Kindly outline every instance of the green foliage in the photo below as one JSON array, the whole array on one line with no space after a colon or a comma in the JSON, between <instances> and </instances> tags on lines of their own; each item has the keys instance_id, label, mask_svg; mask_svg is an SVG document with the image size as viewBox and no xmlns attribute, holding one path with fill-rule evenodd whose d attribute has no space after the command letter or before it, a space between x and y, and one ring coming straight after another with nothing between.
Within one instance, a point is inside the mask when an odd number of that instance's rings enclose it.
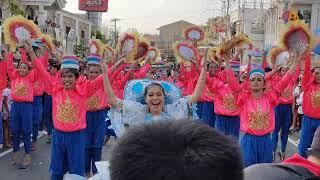
<instances>
[{"instance_id":1,"label":"green foliage","mask_svg":"<svg viewBox=\"0 0 320 180\"><path fill-rule=\"evenodd\" d=\"M75 44L74 50L74 54L81 58L84 58L87 53L88 48L85 43L83 39L81 42L80 40L80 44L76 45Z\"/></svg>"},{"instance_id":2,"label":"green foliage","mask_svg":"<svg viewBox=\"0 0 320 180\"><path fill-rule=\"evenodd\" d=\"M96 30L95 34L96 38L97 39L103 40L102 39L102 34L100 30Z\"/></svg>"},{"instance_id":3,"label":"green foliage","mask_svg":"<svg viewBox=\"0 0 320 180\"><path fill-rule=\"evenodd\" d=\"M20 15L25 16L25 11L22 9L21 8L17 3L15 0L5 0L8 2L9 6L9 8L11 15Z\"/></svg>"}]
</instances>

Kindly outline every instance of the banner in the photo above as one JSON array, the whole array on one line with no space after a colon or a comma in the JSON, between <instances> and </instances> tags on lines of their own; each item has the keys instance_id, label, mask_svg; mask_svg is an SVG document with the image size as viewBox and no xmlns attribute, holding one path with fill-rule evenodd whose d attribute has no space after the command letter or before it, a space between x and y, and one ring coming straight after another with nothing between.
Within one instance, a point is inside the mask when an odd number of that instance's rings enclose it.
<instances>
[{"instance_id":1,"label":"banner","mask_svg":"<svg viewBox=\"0 0 320 180\"><path fill-rule=\"evenodd\" d=\"M108 0L79 0L79 10L93 12L107 12L108 10Z\"/></svg>"}]
</instances>

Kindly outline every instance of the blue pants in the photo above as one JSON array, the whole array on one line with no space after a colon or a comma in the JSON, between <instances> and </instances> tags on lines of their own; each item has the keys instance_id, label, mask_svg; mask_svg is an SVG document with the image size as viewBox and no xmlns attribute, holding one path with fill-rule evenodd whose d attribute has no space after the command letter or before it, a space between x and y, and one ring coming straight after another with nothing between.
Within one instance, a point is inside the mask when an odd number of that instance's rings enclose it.
<instances>
[{"instance_id":1,"label":"blue pants","mask_svg":"<svg viewBox=\"0 0 320 180\"><path fill-rule=\"evenodd\" d=\"M314 119L309 117L305 115L302 120L301 125L301 132L299 146L298 145L299 154L304 157L308 157L307 156L306 152L308 148L310 148L311 145L313 140L314 134L317 129L320 125L320 119Z\"/></svg>"},{"instance_id":2,"label":"blue pants","mask_svg":"<svg viewBox=\"0 0 320 180\"><path fill-rule=\"evenodd\" d=\"M215 128L222 132L226 135L230 135L236 138L237 142L239 140L239 136L240 122L240 118L237 116L232 116L234 117L228 116L226 116L216 115L216 119Z\"/></svg>"},{"instance_id":3,"label":"blue pants","mask_svg":"<svg viewBox=\"0 0 320 180\"><path fill-rule=\"evenodd\" d=\"M273 152L276 152L277 149L278 139L279 130L281 129L281 152L283 152L283 154L286 150L289 132L291 124L292 112L292 105L290 104L279 104L275 109L275 129L273 133L272 134L272 142Z\"/></svg>"},{"instance_id":4,"label":"blue pants","mask_svg":"<svg viewBox=\"0 0 320 180\"><path fill-rule=\"evenodd\" d=\"M216 118L214 112L214 103L212 102L198 102L197 105L197 112L199 119L200 119L205 123L213 127L215 126L215 120Z\"/></svg>"},{"instance_id":5,"label":"blue pants","mask_svg":"<svg viewBox=\"0 0 320 180\"><path fill-rule=\"evenodd\" d=\"M62 132L57 130L53 130L53 133L51 149L51 161L50 165L51 179L59 179L59 177L63 177L63 175L67 172L81 176L85 176L84 167L85 145L85 132L84 130L72 132Z\"/></svg>"},{"instance_id":6,"label":"blue pants","mask_svg":"<svg viewBox=\"0 0 320 180\"><path fill-rule=\"evenodd\" d=\"M32 132L32 141L35 142L36 142L38 134L39 129L39 125L41 121L42 117L43 106L42 105L42 97L40 96L34 96L33 109L33 115Z\"/></svg>"},{"instance_id":7,"label":"blue pants","mask_svg":"<svg viewBox=\"0 0 320 180\"><path fill-rule=\"evenodd\" d=\"M269 134L262 136L256 136L248 134L244 134L244 135L241 140L240 144L242 151L243 155L244 165L246 167L256 164L263 163L272 163L272 144L271 139Z\"/></svg>"},{"instance_id":8,"label":"blue pants","mask_svg":"<svg viewBox=\"0 0 320 180\"><path fill-rule=\"evenodd\" d=\"M98 110L100 111L91 112L87 112L86 117L87 126L85 132L86 137L85 138L85 172L88 173L91 171L91 167L92 167L92 171L94 174L98 172L94 163L101 160L101 153L105 135L106 130L106 126L105 121L107 114L106 110Z\"/></svg>"},{"instance_id":9,"label":"blue pants","mask_svg":"<svg viewBox=\"0 0 320 180\"><path fill-rule=\"evenodd\" d=\"M52 133L52 129L55 127L53 127L52 110L52 98L51 96L46 94L45 96L44 105L45 120L46 124L47 130L48 135L51 135Z\"/></svg>"},{"instance_id":10,"label":"blue pants","mask_svg":"<svg viewBox=\"0 0 320 180\"><path fill-rule=\"evenodd\" d=\"M0 144L3 144L3 134L2 121L2 114L0 111Z\"/></svg>"},{"instance_id":11,"label":"blue pants","mask_svg":"<svg viewBox=\"0 0 320 180\"><path fill-rule=\"evenodd\" d=\"M20 136L21 134L23 139L22 139L24 143L25 153L30 153L31 143L32 122L32 115L33 109L32 107L33 103L23 102L15 102L14 100L11 106L11 115L10 126L12 134L12 136L13 152L17 152L19 150Z\"/></svg>"}]
</instances>

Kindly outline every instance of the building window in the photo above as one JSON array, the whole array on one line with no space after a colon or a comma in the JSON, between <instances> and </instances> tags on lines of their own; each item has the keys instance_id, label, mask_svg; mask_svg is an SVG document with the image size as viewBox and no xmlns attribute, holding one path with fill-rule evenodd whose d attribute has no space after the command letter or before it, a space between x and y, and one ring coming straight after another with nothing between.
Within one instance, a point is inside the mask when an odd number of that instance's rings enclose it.
<instances>
[{"instance_id":1,"label":"building window","mask_svg":"<svg viewBox=\"0 0 320 180\"><path fill-rule=\"evenodd\" d=\"M304 20L306 24L310 24L311 20L311 10L298 10L298 13L299 19Z\"/></svg>"},{"instance_id":2,"label":"building window","mask_svg":"<svg viewBox=\"0 0 320 180\"><path fill-rule=\"evenodd\" d=\"M66 34L68 35L71 29L71 27L67 26L66 27Z\"/></svg>"},{"instance_id":3,"label":"building window","mask_svg":"<svg viewBox=\"0 0 320 180\"><path fill-rule=\"evenodd\" d=\"M261 23L253 22L255 23L251 23L251 33L254 34L264 34L264 25L265 24Z\"/></svg>"},{"instance_id":4,"label":"building window","mask_svg":"<svg viewBox=\"0 0 320 180\"><path fill-rule=\"evenodd\" d=\"M32 7L31 6L27 6L26 11L26 15L28 20L34 20L34 11Z\"/></svg>"},{"instance_id":5,"label":"building window","mask_svg":"<svg viewBox=\"0 0 320 180\"><path fill-rule=\"evenodd\" d=\"M85 39L85 31L81 31L81 39Z\"/></svg>"}]
</instances>

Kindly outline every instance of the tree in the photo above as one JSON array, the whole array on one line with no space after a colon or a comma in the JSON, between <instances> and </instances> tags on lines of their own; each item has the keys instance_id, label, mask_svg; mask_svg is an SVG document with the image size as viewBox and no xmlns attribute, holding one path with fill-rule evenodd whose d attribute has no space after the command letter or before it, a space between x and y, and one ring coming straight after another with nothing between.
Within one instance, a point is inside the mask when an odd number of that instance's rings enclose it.
<instances>
[{"instance_id":1,"label":"tree","mask_svg":"<svg viewBox=\"0 0 320 180\"><path fill-rule=\"evenodd\" d=\"M25 11L22 9L21 8L17 3L16 0L1 0L1 9L6 9L2 7L4 6L2 5L8 5L7 9L8 8L10 12L10 15L20 15L25 16Z\"/></svg>"},{"instance_id":2,"label":"tree","mask_svg":"<svg viewBox=\"0 0 320 180\"><path fill-rule=\"evenodd\" d=\"M103 40L102 39L102 34L100 30L96 30L95 34L96 38L97 39Z\"/></svg>"}]
</instances>

